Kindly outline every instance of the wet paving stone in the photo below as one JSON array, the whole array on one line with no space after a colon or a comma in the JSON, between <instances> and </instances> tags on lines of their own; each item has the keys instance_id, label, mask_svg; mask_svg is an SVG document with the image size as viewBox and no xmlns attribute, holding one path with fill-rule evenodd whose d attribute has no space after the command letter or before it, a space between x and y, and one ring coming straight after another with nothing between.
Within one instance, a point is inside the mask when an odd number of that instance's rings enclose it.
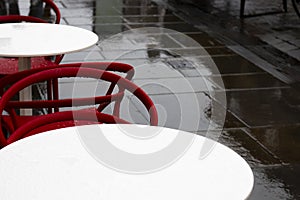
<instances>
[{"instance_id":1,"label":"wet paving stone","mask_svg":"<svg viewBox=\"0 0 300 200\"><path fill-rule=\"evenodd\" d=\"M226 47L220 46L206 46L205 49L208 53L208 54L212 56L212 57L216 55L220 56L224 56L222 55L226 56L235 55L235 53Z\"/></svg>"},{"instance_id":2,"label":"wet paving stone","mask_svg":"<svg viewBox=\"0 0 300 200\"><path fill-rule=\"evenodd\" d=\"M249 75L237 74L235 75L223 75L222 78L225 88L229 90L234 89L250 89L252 90L260 88L267 88L265 89L272 88L279 88L288 87L287 85L282 82L268 74L253 74ZM216 77L210 77L209 79L213 82Z\"/></svg>"},{"instance_id":3,"label":"wet paving stone","mask_svg":"<svg viewBox=\"0 0 300 200\"><path fill-rule=\"evenodd\" d=\"M124 16L124 20L126 20L129 24L133 23L154 23L161 22L165 23L170 22L182 22L182 20L177 17L173 15L156 16L150 15L151 16L147 15L149 16Z\"/></svg>"},{"instance_id":4,"label":"wet paving stone","mask_svg":"<svg viewBox=\"0 0 300 200\"><path fill-rule=\"evenodd\" d=\"M61 12L61 16L64 17L75 17L73 16L81 17L92 17L93 15L92 8L70 8L66 9L62 9L60 10Z\"/></svg>"},{"instance_id":5,"label":"wet paving stone","mask_svg":"<svg viewBox=\"0 0 300 200\"><path fill-rule=\"evenodd\" d=\"M300 198L300 194L299 187L300 183L299 181L300 171L300 167L299 163L294 165L279 165L264 167L255 167L251 169L253 169L255 181L254 188L249 198L251 200L277 200L288 199L295 200Z\"/></svg>"},{"instance_id":6,"label":"wet paving stone","mask_svg":"<svg viewBox=\"0 0 300 200\"><path fill-rule=\"evenodd\" d=\"M299 92L298 92L291 88L285 89L279 89L257 90L231 91L226 91L227 101L227 105L228 109L242 120L248 127L252 127L274 125L281 124L285 125L289 125L296 124L300 122L299 99Z\"/></svg>"},{"instance_id":7,"label":"wet paving stone","mask_svg":"<svg viewBox=\"0 0 300 200\"><path fill-rule=\"evenodd\" d=\"M195 132L201 130L207 130L210 122L210 117L208 112L211 107L211 99L204 93L189 93L181 94L171 93L171 94L149 95L157 107L160 118L159 119L159 125L161 126L178 129L182 130ZM144 90L147 91L147 87L143 87Z\"/></svg>"},{"instance_id":8,"label":"wet paving stone","mask_svg":"<svg viewBox=\"0 0 300 200\"><path fill-rule=\"evenodd\" d=\"M84 17L86 18L81 17L77 18L69 17L65 17L64 19L66 23L66 24L75 26L80 25L88 25L93 23L93 18L91 17Z\"/></svg>"},{"instance_id":9,"label":"wet paving stone","mask_svg":"<svg viewBox=\"0 0 300 200\"><path fill-rule=\"evenodd\" d=\"M230 112L226 110L225 112L224 108L225 109L222 105L217 102L213 100L212 101L211 106L212 104L212 109L214 109L216 113L218 112L222 113L226 113L225 117L221 117L219 118L215 117L213 118L211 117L212 122L218 126L216 127L222 127L222 130L227 131L239 129L246 128L246 125L240 120ZM212 112L211 109L210 112Z\"/></svg>"},{"instance_id":10,"label":"wet paving stone","mask_svg":"<svg viewBox=\"0 0 300 200\"><path fill-rule=\"evenodd\" d=\"M135 28L152 27L162 27L168 29L174 30L182 33L199 32L199 29L191 25L183 23L169 24L159 24L155 23L151 24L147 23L148 24L140 24L130 25L131 28Z\"/></svg>"},{"instance_id":11,"label":"wet paving stone","mask_svg":"<svg viewBox=\"0 0 300 200\"><path fill-rule=\"evenodd\" d=\"M224 127L225 131L227 129L238 128L242 128L246 127L246 125L238 119L232 114L229 112L227 112L226 115L225 124L224 122Z\"/></svg>"},{"instance_id":12,"label":"wet paving stone","mask_svg":"<svg viewBox=\"0 0 300 200\"><path fill-rule=\"evenodd\" d=\"M91 0L87 0L83 1L63 1L63 6L69 8L67 9L74 8L93 8L95 6L95 2Z\"/></svg>"},{"instance_id":13,"label":"wet paving stone","mask_svg":"<svg viewBox=\"0 0 300 200\"><path fill-rule=\"evenodd\" d=\"M173 13L169 10L162 9L155 6L137 7L126 7L127 6L117 9L118 12L123 15L159 15L163 13L164 14L169 14Z\"/></svg>"},{"instance_id":14,"label":"wet paving stone","mask_svg":"<svg viewBox=\"0 0 300 200\"><path fill-rule=\"evenodd\" d=\"M181 34L170 34L175 40L181 43L185 46L191 47L195 47L199 46L196 44L198 43L202 46L223 46L223 44L217 41L213 38L207 34L205 33L189 33L185 35L196 41L196 43L192 43L186 40L186 38L181 36Z\"/></svg>"},{"instance_id":15,"label":"wet paving stone","mask_svg":"<svg viewBox=\"0 0 300 200\"><path fill-rule=\"evenodd\" d=\"M140 87L145 86L147 87L147 94L151 95L168 94L193 93L191 92L196 93L203 92L212 91L216 90L216 86L214 85L205 78L193 77L188 78L182 77L178 77L174 78L168 78L146 79L134 79L134 83L140 86ZM176 87L174 86L177 85Z\"/></svg>"},{"instance_id":16,"label":"wet paving stone","mask_svg":"<svg viewBox=\"0 0 300 200\"><path fill-rule=\"evenodd\" d=\"M204 58L208 58L209 59L215 57L221 57L226 56L226 57L230 56L234 56L235 54L231 51L225 47L202 47L198 44L194 44L194 45L198 45L200 46L189 48L191 47L185 48L177 48L169 49L170 53L175 55L179 55L182 57L189 58L193 57L201 59L202 56L204 62L207 60Z\"/></svg>"},{"instance_id":17,"label":"wet paving stone","mask_svg":"<svg viewBox=\"0 0 300 200\"><path fill-rule=\"evenodd\" d=\"M182 48L181 44L177 41L173 39L167 34L157 34L153 35L149 34L147 35L148 41L148 43L154 43L154 46L150 46L149 48L157 49L164 48ZM141 41L137 40L139 41L135 40L138 38L132 38L135 43L140 43Z\"/></svg>"},{"instance_id":18,"label":"wet paving stone","mask_svg":"<svg viewBox=\"0 0 300 200\"><path fill-rule=\"evenodd\" d=\"M74 25L91 24L100 24L98 25L105 24L123 24L124 22L124 21L121 16L97 16L93 17L65 17L65 19L68 23L69 24Z\"/></svg>"},{"instance_id":19,"label":"wet paving stone","mask_svg":"<svg viewBox=\"0 0 300 200\"><path fill-rule=\"evenodd\" d=\"M110 36L126 31L130 29L126 24L96 24L92 26L94 32L98 34L100 37L100 39L104 37Z\"/></svg>"},{"instance_id":20,"label":"wet paving stone","mask_svg":"<svg viewBox=\"0 0 300 200\"><path fill-rule=\"evenodd\" d=\"M254 137L262 144L271 151L284 162L287 163L296 164L294 163L300 164L300 155L298 151L300 148L300 137L299 133L300 129L300 123L299 125L281 126L277 126L265 128L254 128L249 130L251 135Z\"/></svg>"},{"instance_id":21,"label":"wet paving stone","mask_svg":"<svg viewBox=\"0 0 300 200\"><path fill-rule=\"evenodd\" d=\"M241 156L249 163L251 167L271 165L279 164L282 162L279 160L267 151L264 147L260 145L252 138L242 129L230 129L228 130L223 130L221 134L218 132L210 131L212 132L196 132L199 134L205 136L221 143L230 148L236 152Z\"/></svg>"},{"instance_id":22,"label":"wet paving stone","mask_svg":"<svg viewBox=\"0 0 300 200\"><path fill-rule=\"evenodd\" d=\"M246 74L267 73L262 70L249 61L241 57L241 56L229 54L229 55L214 56L211 58L202 58L203 64L207 66L208 68L212 64L211 59L213 60L214 64L215 65L216 65L218 69L220 74Z\"/></svg>"},{"instance_id":23,"label":"wet paving stone","mask_svg":"<svg viewBox=\"0 0 300 200\"><path fill-rule=\"evenodd\" d=\"M63 59L63 63L74 62L81 62L96 61L103 60L104 58L101 54L97 49L91 48L92 49L87 49L86 51L71 53L73 54L66 54Z\"/></svg>"}]
</instances>

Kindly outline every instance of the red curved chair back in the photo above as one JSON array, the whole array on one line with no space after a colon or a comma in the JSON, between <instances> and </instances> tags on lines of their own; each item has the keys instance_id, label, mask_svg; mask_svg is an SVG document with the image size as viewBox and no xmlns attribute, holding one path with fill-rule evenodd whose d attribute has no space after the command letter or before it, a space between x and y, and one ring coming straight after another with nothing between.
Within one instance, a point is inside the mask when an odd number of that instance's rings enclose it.
<instances>
[{"instance_id":1,"label":"red curved chair back","mask_svg":"<svg viewBox=\"0 0 300 200\"><path fill-rule=\"evenodd\" d=\"M3 111L18 107L20 108L35 107L43 107L45 108L59 106L63 107L66 106L78 106L113 102L119 100L123 97L124 91L128 91L139 99L146 108L149 114L150 125L158 125L158 118L156 109L150 97L140 88L129 80L118 75L106 71L93 68L78 67L74 67L70 64L69 66L59 67L52 69L44 70L30 75L15 83L5 92L0 100L0 113L3 113ZM119 88L119 91L113 94L107 94L103 96L99 96L90 98L79 98L56 100L44 100L29 102L12 102L11 99L14 95L24 88L39 82L54 79L62 78L64 77L80 77L91 78L112 83ZM69 116L74 116L74 113L81 112L79 116L80 120L85 120L90 121L89 117L91 113L91 109L83 109L79 111L69 111L69 113L65 115L64 112L60 112L52 113L47 115L39 116L35 119L30 121L21 126L11 134L12 139L6 140L2 130L0 130L0 143L3 147L8 144L7 141L12 142L25 136L28 134L28 126L30 130L33 127L41 127L40 123L45 124L45 120L48 123L57 120L55 116L59 116L63 118L64 114L66 121L77 120ZM96 109L92 109L93 113L100 117L99 123L105 122L105 118L103 113ZM110 122L121 122L128 123L117 116L112 115ZM66 127L63 123L62 125L53 127ZM81 116L86 116L86 118L82 119ZM0 114L0 118L4 117ZM53 129L52 125L49 129ZM27 127L26 131L23 127ZM0 123L3 122L1 118ZM29 135L33 135L30 132Z\"/></svg>"},{"instance_id":2,"label":"red curved chair back","mask_svg":"<svg viewBox=\"0 0 300 200\"><path fill-rule=\"evenodd\" d=\"M79 62L77 63L73 63L63 64L41 68L36 68L24 71L19 72L12 75L9 75L0 79L0 87L2 90L1 92L0 90L0 94L3 94L4 90L4 88L6 88L19 80L20 80L30 75L44 70L51 69L58 67L62 68L65 67L89 68L101 69L102 70L116 72L120 74L121 73L125 74L124 78L131 80L134 75L134 68L130 65L125 63L115 62ZM49 100L54 99L59 99L58 91L54 90L59 87L58 86L54 86L53 91L48 86L48 93L47 95ZM107 91L105 95L110 95L115 87L115 83L111 83L110 86ZM116 104L114 108L114 115L118 116L119 110L119 103L121 102L116 102ZM99 104L98 110L101 112L108 104L109 103L104 103L100 105ZM55 108L56 112L60 108ZM29 106L32 103L28 102ZM22 103L19 104L22 105Z\"/></svg>"},{"instance_id":3,"label":"red curved chair back","mask_svg":"<svg viewBox=\"0 0 300 200\"><path fill-rule=\"evenodd\" d=\"M0 16L0 23L11 23L22 22L26 22L43 23L48 23L48 22L40 18L35 17L31 16L19 15L2 15L4 16Z\"/></svg>"},{"instance_id":4,"label":"red curved chair back","mask_svg":"<svg viewBox=\"0 0 300 200\"><path fill-rule=\"evenodd\" d=\"M0 16L0 23L8 23L23 22L27 22L44 23L49 23L46 20L31 16L21 15L2 15L4 16ZM61 14L59 9L55 3L54 4L53 0L42 0L50 9L54 11L55 15L55 19L54 23L59 24L61 19Z\"/></svg>"}]
</instances>

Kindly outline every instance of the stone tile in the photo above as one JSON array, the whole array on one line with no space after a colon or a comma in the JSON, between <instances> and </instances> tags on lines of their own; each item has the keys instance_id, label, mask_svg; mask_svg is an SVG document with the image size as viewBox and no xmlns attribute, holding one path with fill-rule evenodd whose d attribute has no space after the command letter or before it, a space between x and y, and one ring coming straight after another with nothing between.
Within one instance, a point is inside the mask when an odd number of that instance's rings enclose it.
<instances>
[{"instance_id":1,"label":"stone tile","mask_svg":"<svg viewBox=\"0 0 300 200\"><path fill-rule=\"evenodd\" d=\"M65 20L70 24L74 25L95 24L100 24L98 25L105 24L121 24L124 22L122 18L119 16L98 16L94 17L94 16L92 17L65 17Z\"/></svg>"},{"instance_id":2,"label":"stone tile","mask_svg":"<svg viewBox=\"0 0 300 200\"><path fill-rule=\"evenodd\" d=\"M73 16L80 17L92 17L93 15L93 8L69 8L67 9L60 9L61 13L61 16L66 17L75 17Z\"/></svg>"},{"instance_id":3,"label":"stone tile","mask_svg":"<svg viewBox=\"0 0 300 200\"><path fill-rule=\"evenodd\" d=\"M221 56L226 55L224 56L237 55L234 52L229 49L225 47L219 46L215 47L211 46L213 47L205 47L205 49L209 54L209 55L213 57L216 56Z\"/></svg>"},{"instance_id":4,"label":"stone tile","mask_svg":"<svg viewBox=\"0 0 300 200\"><path fill-rule=\"evenodd\" d=\"M65 54L64 59L63 57L62 63L73 62L81 62L98 61L103 60L104 58L99 51L95 51L91 50L92 51L86 51L76 52L68 54Z\"/></svg>"},{"instance_id":5,"label":"stone tile","mask_svg":"<svg viewBox=\"0 0 300 200\"><path fill-rule=\"evenodd\" d=\"M292 43L298 47L300 48L300 39L295 39L297 40L293 40Z\"/></svg>"},{"instance_id":6,"label":"stone tile","mask_svg":"<svg viewBox=\"0 0 300 200\"><path fill-rule=\"evenodd\" d=\"M235 46L230 46L230 50L231 49L235 52L253 63L258 67L267 72L273 75L273 76L286 83L292 83L298 80L294 78L294 75L289 72L290 67L286 67L290 64L286 64L290 59L285 56L283 57L282 53L278 51L267 45L255 45L249 46L246 48L242 46L239 45ZM271 55L277 51L276 55ZM252 51L248 50L251 49Z\"/></svg>"},{"instance_id":7,"label":"stone tile","mask_svg":"<svg viewBox=\"0 0 300 200\"><path fill-rule=\"evenodd\" d=\"M69 9L78 8L93 8L94 6L94 2L89 0L90 1L85 0L87 1L75 1L77 2L71 1L64 1L64 3L63 3L65 7Z\"/></svg>"},{"instance_id":8,"label":"stone tile","mask_svg":"<svg viewBox=\"0 0 300 200\"><path fill-rule=\"evenodd\" d=\"M288 51L287 54L295 58L296 59L300 60L300 48L297 49Z\"/></svg>"},{"instance_id":9,"label":"stone tile","mask_svg":"<svg viewBox=\"0 0 300 200\"><path fill-rule=\"evenodd\" d=\"M224 126L223 124L225 130L227 129L240 128L244 128L246 125L232 114L229 112L226 113L226 118L224 124Z\"/></svg>"},{"instance_id":10,"label":"stone tile","mask_svg":"<svg viewBox=\"0 0 300 200\"><path fill-rule=\"evenodd\" d=\"M136 63L134 58L131 63L130 61L129 64L132 64L135 68L135 74L134 79L138 80L139 79L147 79L151 80L167 78L182 78L182 74L180 74L177 70L173 69L164 63L162 62L152 62L148 60L139 60L142 62Z\"/></svg>"},{"instance_id":11,"label":"stone tile","mask_svg":"<svg viewBox=\"0 0 300 200\"><path fill-rule=\"evenodd\" d=\"M169 29L184 33L190 33L197 32L195 33L199 32L199 29L194 26L190 24L166 24L162 27Z\"/></svg>"},{"instance_id":12,"label":"stone tile","mask_svg":"<svg viewBox=\"0 0 300 200\"><path fill-rule=\"evenodd\" d=\"M129 50L117 50L111 51L104 49L103 48L102 55L107 59L114 60L119 59L117 60L124 59L144 59L148 58L148 55L147 50L133 50L135 49Z\"/></svg>"},{"instance_id":13,"label":"stone tile","mask_svg":"<svg viewBox=\"0 0 300 200\"><path fill-rule=\"evenodd\" d=\"M230 56L237 55L232 52L232 51L225 47L220 46L216 47L206 47L202 46L199 44L191 44L191 46L185 46L186 48L171 49L171 51L179 55L189 57L205 56L209 57L218 56ZM193 45L194 45L194 47L190 47Z\"/></svg>"},{"instance_id":14,"label":"stone tile","mask_svg":"<svg viewBox=\"0 0 300 200\"><path fill-rule=\"evenodd\" d=\"M130 25L131 28L135 28L152 27L160 27L164 28L183 33L199 32L199 30L195 27L189 24L182 23L170 24L159 24L155 23L151 24L147 23L148 24L138 24Z\"/></svg>"},{"instance_id":15,"label":"stone tile","mask_svg":"<svg viewBox=\"0 0 300 200\"><path fill-rule=\"evenodd\" d=\"M120 117L123 119L135 124L150 124L150 118L148 113L144 106L137 98L132 96L131 94L125 94L125 96L122 101L120 107ZM112 107L111 105L110 110L108 113L111 113Z\"/></svg>"},{"instance_id":16,"label":"stone tile","mask_svg":"<svg viewBox=\"0 0 300 200\"><path fill-rule=\"evenodd\" d=\"M132 0L128 1L124 1L124 5L129 6L141 6L142 4L147 4L145 3L146 2L142 3L142 1L138 0ZM150 5L154 6L157 4L151 1L148 1L147 3L148 6L152 6Z\"/></svg>"},{"instance_id":17,"label":"stone tile","mask_svg":"<svg viewBox=\"0 0 300 200\"><path fill-rule=\"evenodd\" d=\"M184 35L186 36L196 42L190 42L186 37L182 37L182 35L180 34L170 34L170 36L174 38L174 39L182 44L186 47L197 47L200 45L205 47L210 46L223 46L223 44L217 41L211 37L209 36L205 33L191 33Z\"/></svg>"},{"instance_id":18,"label":"stone tile","mask_svg":"<svg viewBox=\"0 0 300 200\"><path fill-rule=\"evenodd\" d=\"M300 125L291 125L287 126L276 126L264 128L254 128L250 130L249 130L251 135L256 138L257 142L258 141L271 151L284 162L293 164L295 163L300 164L300 155L297 149L300 149L300 137L299 133L300 129Z\"/></svg>"},{"instance_id":19,"label":"stone tile","mask_svg":"<svg viewBox=\"0 0 300 200\"><path fill-rule=\"evenodd\" d=\"M129 29L129 27L125 24L97 24L92 26L93 28L93 32L97 33L98 35L102 37L107 36L111 36L122 32L130 30Z\"/></svg>"},{"instance_id":20,"label":"stone tile","mask_svg":"<svg viewBox=\"0 0 300 200\"><path fill-rule=\"evenodd\" d=\"M263 41L269 44L275 45L276 44L282 43L282 40L275 37L274 35L270 34L265 34L261 35L258 35L259 38Z\"/></svg>"},{"instance_id":21,"label":"stone tile","mask_svg":"<svg viewBox=\"0 0 300 200\"><path fill-rule=\"evenodd\" d=\"M147 94L152 95L166 94L191 93L197 93L207 91L211 91L220 90L210 82L204 77L192 77L186 78L182 77L180 78L174 78L144 79L133 79L134 83L143 88L147 88Z\"/></svg>"},{"instance_id":22,"label":"stone tile","mask_svg":"<svg viewBox=\"0 0 300 200\"><path fill-rule=\"evenodd\" d=\"M290 165L286 166L284 165L280 166L258 167L252 168L253 170L255 182L253 190L248 200L258 200L256 199L265 200L272 200L293 199L300 199L300 194L298 186L300 185L299 181L300 171L300 165Z\"/></svg>"},{"instance_id":23,"label":"stone tile","mask_svg":"<svg viewBox=\"0 0 300 200\"><path fill-rule=\"evenodd\" d=\"M182 22L182 20L177 17L173 15L156 16L150 15L146 16L124 16L124 20L128 22L129 24L134 23L155 23L160 22L164 23L169 22Z\"/></svg>"},{"instance_id":24,"label":"stone tile","mask_svg":"<svg viewBox=\"0 0 300 200\"><path fill-rule=\"evenodd\" d=\"M188 57L180 52L175 51L175 54L173 50L170 52L175 55L179 58L167 58L163 60L162 61L167 65L172 68L176 70L185 77L195 77L208 76L216 73L217 68L216 67L212 61L211 62L207 61L210 65L203 64L203 57Z\"/></svg>"},{"instance_id":25,"label":"stone tile","mask_svg":"<svg viewBox=\"0 0 300 200\"><path fill-rule=\"evenodd\" d=\"M215 125L216 127L220 127L221 129L219 130L225 130L238 129L245 128L246 126L244 123L230 112L222 105L216 101L212 100L212 109L208 110L208 114L209 112L211 117L212 115L212 113L215 113L216 117L214 116L210 118L212 119L211 120ZM209 96L214 96L214 94L210 94ZM220 116L217 116L219 112ZM223 116L224 114L225 116L225 117Z\"/></svg>"},{"instance_id":26,"label":"stone tile","mask_svg":"<svg viewBox=\"0 0 300 200\"><path fill-rule=\"evenodd\" d=\"M223 130L221 133L212 131L208 132L198 132L198 135L199 134L212 139L219 142L224 145L230 148L241 156L253 167L258 166L269 165L280 164L281 162L273 156L248 135L243 129L235 129L229 130L231 129L227 130Z\"/></svg>"},{"instance_id":27,"label":"stone tile","mask_svg":"<svg viewBox=\"0 0 300 200\"><path fill-rule=\"evenodd\" d=\"M158 49L165 48L181 48L182 46L177 41L170 38L168 34L149 34L145 35L140 35L134 38L133 36L131 39L135 44L145 44L145 47L148 48ZM148 47L149 44L154 44L154 46Z\"/></svg>"},{"instance_id":28,"label":"stone tile","mask_svg":"<svg viewBox=\"0 0 300 200\"><path fill-rule=\"evenodd\" d=\"M88 25L93 23L93 18L91 17L64 17L65 22L69 25L75 25L73 26L80 25Z\"/></svg>"},{"instance_id":29,"label":"stone tile","mask_svg":"<svg viewBox=\"0 0 300 200\"><path fill-rule=\"evenodd\" d=\"M120 14L125 15L159 15L161 14L163 10L162 9L155 6L151 6L145 7L142 6L138 7L125 7L127 6L120 8L117 9ZM165 14L171 14L171 13L168 9Z\"/></svg>"},{"instance_id":30,"label":"stone tile","mask_svg":"<svg viewBox=\"0 0 300 200\"><path fill-rule=\"evenodd\" d=\"M284 52L288 52L289 51L298 49L298 47L294 45L290 44L286 42L283 42L273 45L280 50Z\"/></svg>"},{"instance_id":31,"label":"stone tile","mask_svg":"<svg viewBox=\"0 0 300 200\"><path fill-rule=\"evenodd\" d=\"M254 90L234 91L226 91L227 101L227 109L240 119L249 127L266 126L270 126L280 124L285 125L289 125L297 123L300 123L300 119L299 102L300 96L299 92L291 88L287 88L283 89Z\"/></svg>"},{"instance_id":32,"label":"stone tile","mask_svg":"<svg viewBox=\"0 0 300 200\"><path fill-rule=\"evenodd\" d=\"M230 55L228 56L220 56L212 57L213 60L215 65L217 66L220 73L221 74L239 74L258 73L264 73L264 71L259 68L249 61L245 59L240 56L236 55ZM212 60L203 58L203 61L205 65L209 66Z\"/></svg>"},{"instance_id":33,"label":"stone tile","mask_svg":"<svg viewBox=\"0 0 300 200\"><path fill-rule=\"evenodd\" d=\"M288 87L287 85L275 78L268 74L257 74L245 75L242 74L238 75L231 75L227 76L227 75L222 76L223 83L226 89L249 89L268 88L277 88ZM215 76L209 78L213 83L215 78Z\"/></svg>"},{"instance_id":34,"label":"stone tile","mask_svg":"<svg viewBox=\"0 0 300 200\"><path fill-rule=\"evenodd\" d=\"M207 130L211 121L209 111L211 108L211 100L208 96L203 93L186 93L184 94L167 94L153 95L149 95L158 110L159 116L159 125L161 126L183 130L193 132L202 130L203 131ZM218 128L217 126L213 128ZM146 90L147 93L147 87Z\"/></svg>"}]
</instances>

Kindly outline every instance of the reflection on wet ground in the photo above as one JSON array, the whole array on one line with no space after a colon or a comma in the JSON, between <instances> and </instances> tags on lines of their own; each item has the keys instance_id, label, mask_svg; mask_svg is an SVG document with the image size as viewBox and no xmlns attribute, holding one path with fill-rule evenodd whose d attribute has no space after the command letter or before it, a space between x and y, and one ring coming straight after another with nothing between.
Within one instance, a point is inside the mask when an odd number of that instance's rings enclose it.
<instances>
[{"instance_id":1,"label":"reflection on wet ground","mask_svg":"<svg viewBox=\"0 0 300 200\"><path fill-rule=\"evenodd\" d=\"M299 187L300 157L298 151L300 144L300 91L283 82L259 67L255 61L246 59L233 51L223 41L213 37L209 29L202 29L183 20L162 5L149 1L128 0L124 1L117 0L103 1L83 0L61 0L56 1L62 11L63 23L85 28L96 32L101 39L96 47L84 51L66 55L63 62L92 61L119 61L131 64L135 67L136 73L133 81L147 91L158 107L160 119L160 125L194 132L217 140L233 149L246 159L253 169L255 177L255 187L250 199L300 199ZM147 123L147 117L136 101L128 97L126 102L134 111L123 114L139 123ZM228 1L213 1L222 8L223 3ZM61 87L67 87L69 83L63 82ZM230 2L237 5L238 0ZM235 8L232 13L238 13ZM208 127L211 131L207 132Z\"/></svg>"}]
</instances>

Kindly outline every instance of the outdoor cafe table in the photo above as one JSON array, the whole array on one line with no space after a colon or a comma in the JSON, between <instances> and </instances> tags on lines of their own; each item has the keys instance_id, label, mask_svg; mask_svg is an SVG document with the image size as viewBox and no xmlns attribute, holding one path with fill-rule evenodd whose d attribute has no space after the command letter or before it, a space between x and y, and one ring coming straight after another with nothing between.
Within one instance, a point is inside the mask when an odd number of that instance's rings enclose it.
<instances>
[{"instance_id":1,"label":"outdoor cafe table","mask_svg":"<svg viewBox=\"0 0 300 200\"><path fill-rule=\"evenodd\" d=\"M244 159L226 146L195 134L168 128L134 125L104 124L106 125L89 125L53 130L23 139L11 144L0 150L0 200L7 200L19 199L26 200L40 199L49 200L58 199L121 200L163 200L170 199L174 200L225 199L236 200L247 199L253 188L254 179L251 169ZM208 155L199 156L205 148ZM143 139L137 137L140 132ZM188 141L188 145L183 142Z\"/></svg>"},{"instance_id":2,"label":"outdoor cafe table","mask_svg":"<svg viewBox=\"0 0 300 200\"><path fill-rule=\"evenodd\" d=\"M46 56L54 56L74 52L82 50L92 46L98 41L98 36L94 33L85 29L67 25L52 24L46 23L8 23L4 24L0 24L0 56L7 57L18 57L18 65L19 71L30 69L31 63L31 57ZM31 94L30 90L23 93L21 99L26 100L31 98Z\"/></svg>"}]
</instances>

